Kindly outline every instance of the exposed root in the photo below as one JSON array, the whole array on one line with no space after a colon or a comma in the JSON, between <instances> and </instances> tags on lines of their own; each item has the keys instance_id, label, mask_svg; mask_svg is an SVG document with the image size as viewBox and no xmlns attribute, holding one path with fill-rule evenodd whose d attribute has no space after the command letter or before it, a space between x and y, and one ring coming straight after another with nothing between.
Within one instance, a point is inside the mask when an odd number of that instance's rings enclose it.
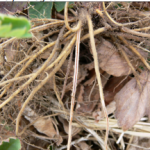
<instances>
[{"instance_id":1,"label":"exposed root","mask_svg":"<svg viewBox=\"0 0 150 150\"><path fill-rule=\"evenodd\" d=\"M71 50L70 49L67 53L66 51L66 55L61 59L59 63L47 77L36 87L35 87L29 96L24 103L20 111L16 120L16 135L18 135L19 125L20 119L23 112L26 106L33 97L38 90L44 85L45 85L46 82L58 71L66 59L68 55L69 55ZM76 39L75 37L72 41L73 41L72 47Z\"/></svg>"},{"instance_id":2,"label":"exposed root","mask_svg":"<svg viewBox=\"0 0 150 150\"><path fill-rule=\"evenodd\" d=\"M74 32L78 31L81 27L81 20L79 20L78 25L76 27L72 28L69 26L68 19L68 3L70 2L66 2L64 11L65 21L66 28L71 31Z\"/></svg>"},{"instance_id":3,"label":"exposed root","mask_svg":"<svg viewBox=\"0 0 150 150\"><path fill-rule=\"evenodd\" d=\"M150 38L150 34L138 32L134 30L129 29L125 27L122 27L122 31L125 32L135 35L139 36L144 37Z\"/></svg>"},{"instance_id":4,"label":"exposed root","mask_svg":"<svg viewBox=\"0 0 150 150\"><path fill-rule=\"evenodd\" d=\"M93 54L94 60L95 70L98 83L99 87L99 92L101 100L101 102L104 113L105 116L107 121L106 131L105 142L105 147L107 150L107 144L109 129L109 124L107 112L105 105L104 96L103 90L102 83L99 70L99 66L97 53L95 45L94 36L92 22L89 15L87 15L87 18L89 27L90 41Z\"/></svg>"},{"instance_id":5,"label":"exposed root","mask_svg":"<svg viewBox=\"0 0 150 150\"><path fill-rule=\"evenodd\" d=\"M54 140L54 145L58 150L65 149L69 150L73 146L79 146L81 150L80 144L84 144L90 148L91 141L94 141L92 149L94 148L95 144L104 150L109 150L114 148L117 144L123 148L125 144L133 144L133 136L145 137L150 138L150 129L147 117L143 118L127 131L123 132L120 126L118 126L114 115L114 111L118 109L118 103L114 102L115 96L135 77L138 87L142 92L139 76L145 71L150 70L149 62L150 44L149 40L150 36L150 25L148 11L144 11L137 10L137 3L115 2L108 3L102 2L76 2L70 10L73 14L69 14L68 7L69 3L67 1L64 11L64 15L56 12L55 16L65 20L51 19L34 19L31 21L33 24L31 31L34 35L33 39L21 39L11 38L7 40L6 38L0 40L1 53L0 62L0 93L1 123L2 129L1 133L2 141L10 132L14 136L18 135L22 142L37 148L43 149L50 145L51 140ZM52 120L53 136L46 134L37 128L43 126L43 122L38 123L39 119L47 120ZM35 139L40 141L35 143L46 143L46 147L39 147L32 143L31 139ZM5 129L6 125L16 128L16 135L11 131ZM29 124L26 120L28 115L37 119L33 119ZM44 128L51 130L50 123L46 121ZM62 145L62 139L68 140L68 145ZM145 9L145 4L149 4L143 3L144 6L140 6L141 10ZM112 102L113 106L107 103L110 98ZM32 111L26 109L28 104ZM122 79L115 84L110 84ZM39 127L33 126L37 123ZM32 116L34 113L38 116ZM78 133L83 130L87 131ZM117 73L123 72L121 75ZM35 134L35 130L39 131ZM100 57L104 54L105 57ZM41 133L45 134L45 136L40 134ZM110 51L112 53L109 57ZM75 67L73 64L75 61ZM76 101L78 105L75 105ZM124 142L124 136L126 139ZM83 138L80 137L82 134ZM76 50L75 46L76 41Z\"/></svg>"}]
</instances>

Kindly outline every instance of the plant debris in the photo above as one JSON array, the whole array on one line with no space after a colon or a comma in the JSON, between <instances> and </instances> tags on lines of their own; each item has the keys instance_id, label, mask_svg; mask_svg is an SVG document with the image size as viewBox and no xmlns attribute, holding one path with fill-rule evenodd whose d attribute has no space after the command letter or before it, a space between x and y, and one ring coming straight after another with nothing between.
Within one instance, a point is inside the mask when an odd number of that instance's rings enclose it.
<instances>
[{"instance_id":1,"label":"plant debris","mask_svg":"<svg viewBox=\"0 0 150 150\"><path fill-rule=\"evenodd\" d=\"M20 39L14 38L10 39L0 38L0 97L1 119L0 132L2 141L8 138L16 135L20 139L23 150L50 149L55 149L60 150L65 149L70 150L115 149L124 149L129 150L149 147L150 129L149 125L150 103L149 98L150 84L150 69L149 62L150 42L149 44L150 31L149 2L75 2L70 9L67 2L63 11L57 12L54 8L52 11L52 18L37 18L31 20L32 26L31 32L34 37L26 39Z\"/></svg>"}]
</instances>

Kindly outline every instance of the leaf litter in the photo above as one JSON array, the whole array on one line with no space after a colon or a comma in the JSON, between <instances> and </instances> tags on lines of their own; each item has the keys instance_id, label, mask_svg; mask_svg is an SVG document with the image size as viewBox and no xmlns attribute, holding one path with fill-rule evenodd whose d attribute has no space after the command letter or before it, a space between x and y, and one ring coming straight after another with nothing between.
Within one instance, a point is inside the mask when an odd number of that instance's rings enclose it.
<instances>
[{"instance_id":1,"label":"leaf litter","mask_svg":"<svg viewBox=\"0 0 150 150\"><path fill-rule=\"evenodd\" d=\"M32 30L33 38L27 39L11 39L1 38L0 43L1 47L0 52L0 87L1 85L0 94L1 121L0 132L3 141L10 136L15 136L15 134L21 139L22 145L22 149L47 149L47 147L58 149L77 149L81 150L88 149L122 149L147 148L149 144L150 133L149 120L149 109L150 105L149 98L150 83L149 62L149 52L150 48L149 39L149 22L150 18L147 14L149 11L149 2L79 2L75 2L72 8L66 9L66 5L63 12L59 12L52 10L57 15L51 19L32 19ZM81 39L75 35L81 30ZM76 50L79 50L79 58L75 57ZM56 16L63 16L61 21ZM73 140L68 143L68 137ZM71 101L74 98L74 107ZM77 81L73 80L75 74ZM79 49L74 48L80 45ZM73 94L73 87L76 87ZM72 112L73 117L69 118Z\"/></svg>"}]
</instances>

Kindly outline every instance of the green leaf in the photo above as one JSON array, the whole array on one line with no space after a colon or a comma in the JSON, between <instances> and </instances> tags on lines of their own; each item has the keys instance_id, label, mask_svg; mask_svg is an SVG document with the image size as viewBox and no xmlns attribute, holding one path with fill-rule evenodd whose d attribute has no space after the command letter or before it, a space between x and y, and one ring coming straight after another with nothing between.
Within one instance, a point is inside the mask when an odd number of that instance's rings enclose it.
<instances>
[{"instance_id":1,"label":"green leaf","mask_svg":"<svg viewBox=\"0 0 150 150\"><path fill-rule=\"evenodd\" d=\"M3 36L6 34L4 33L9 33L10 29L11 31L12 25L10 24L8 25L6 25L0 26L0 35Z\"/></svg>"},{"instance_id":2,"label":"green leaf","mask_svg":"<svg viewBox=\"0 0 150 150\"><path fill-rule=\"evenodd\" d=\"M54 2L55 7L58 12L62 11L64 9L65 3L66 2Z\"/></svg>"},{"instance_id":3,"label":"green leaf","mask_svg":"<svg viewBox=\"0 0 150 150\"><path fill-rule=\"evenodd\" d=\"M65 3L67 2L54 2L54 5L57 11L59 12L63 10L65 6ZM73 2L69 2L69 7L72 7Z\"/></svg>"},{"instance_id":4,"label":"green leaf","mask_svg":"<svg viewBox=\"0 0 150 150\"><path fill-rule=\"evenodd\" d=\"M29 33L31 38L31 33L30 35L29 31L31 27L31 25L29 21L24 17L15 17L13 16L0 14L0 37L15 37L20 38L24 37L24 35L28 33L28 35Z\"/></svg>"},{"instance_id":5,"label":"green leaf","mask_svg":"<svg viewBox=\"0 0 150 150\"><path fill-rule=\"evenodd\" d=\"M0 146L0 150L20 150L21 148L20 140L19 139L15 139L11 138L10 137L9 142L5 142L4 140Z\"/></svg>"},{"instance_id":6,"label":"green leaf","mask_svg":"<svg viewBox=\"0 0 150 150\"><path fill-rule=\"evenodd\" d=\"M28 31L31 27L30 22L24 17L15 17L13 16L0 14L0 17L1 25L6 25L11 24L12 25L12 29L22 28L26 27L26 28Z\"/></svg>"},{"instance_id":7,"label":"green leaf","mask_svg":"<svg viewBox=\"0 0 150 150\"><path fill-rule=\"evenodd\" d=\"M24 33L25 35L26 29L26 28L22 29L16 29L12 30L4 35L6 36L4 37L23 37Z\"/></svg>"},{"instance_id":8,"label":"green leaf","mask_svg":"<svg viewBox=\"0 0 150 150\"><path fill-rule=\"evenodd\" d=\"M53 2L30 2L31 7L29 9L29 16L31 19L34 18L51 18L52 9L53 5Z\"/></svg>"}]
</instances>

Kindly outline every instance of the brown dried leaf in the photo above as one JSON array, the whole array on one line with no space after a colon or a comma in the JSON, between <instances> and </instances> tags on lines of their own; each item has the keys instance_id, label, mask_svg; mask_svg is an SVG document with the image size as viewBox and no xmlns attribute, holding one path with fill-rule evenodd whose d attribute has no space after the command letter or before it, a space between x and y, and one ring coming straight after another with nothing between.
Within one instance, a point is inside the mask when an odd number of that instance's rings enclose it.
<instances>
[{"instance_id":1,"label":"brown dried leaf","mask_svg":"<svg viewBox=\"0 0 150 150\"><path fill-rule=\"evenodd\" d=\"M98 54L99 62L100 67L109 74L111 75L118 76L129 75L131 72L131 70L124 58L119 54L117 49L109 42L105 40L101 40L103 41L99 44L100 43L96 43L97 50Z\"/></svg>"},{"instance_id":2,"label":"brown dried leaf","mask_svg":"<svg viewBox=\"0 0 150 150\"><path fill-rule=\"evenodd\" d=\"M149 93L150 89L150 76L149 72L145 71L140 74L140 78L139 80L142 88L142 92L140 94L140 91L137 85L136 80L135 78L131 79L116 95L114 98L114 99L116 102L116 110L115 115L118 120L118 124L124 129L122 130L127 130L130 128L137 122L145 115L150 115L149 106L150 108L150 103L149 99L150 95Z\"/></svg>"},{"instance_id":3,"label":"brown dried leaf","mask_svg":"<svg viewBox=\"0 0 150 150\"><path fill-rule=\"evenodd\" d=\"M61 136L59 135L58 134L55 129L53 125L53 122L51 118L46 119L44 118L39 118L33 125L39 132L44 134L50 137L51 138L55 138L53 137L60 139L57 141L57 145L60 145L61 144L63 140ZM30 121L32 124L33 120L34 122L37 117L38 119L38 114L35 113L30 107L26 107L24 111L24 115L26 119Z\"/></svg>"},{"instance_id":4,"label":"brown dried leaf","mask_svg":"<svg viewBox=\"0 0 150 150\"><path fill-rule=\"evenodd\" d=\"M127 82L130 81L131 77L130 76L126 77L125 76L121 77L113 77L110 79L108 81L104 89L104 92L105 102L107 106L111 101L115 100L114 99L114 95L115 97L116 93L118 93Z\"/></svg>"}]
</instances>

